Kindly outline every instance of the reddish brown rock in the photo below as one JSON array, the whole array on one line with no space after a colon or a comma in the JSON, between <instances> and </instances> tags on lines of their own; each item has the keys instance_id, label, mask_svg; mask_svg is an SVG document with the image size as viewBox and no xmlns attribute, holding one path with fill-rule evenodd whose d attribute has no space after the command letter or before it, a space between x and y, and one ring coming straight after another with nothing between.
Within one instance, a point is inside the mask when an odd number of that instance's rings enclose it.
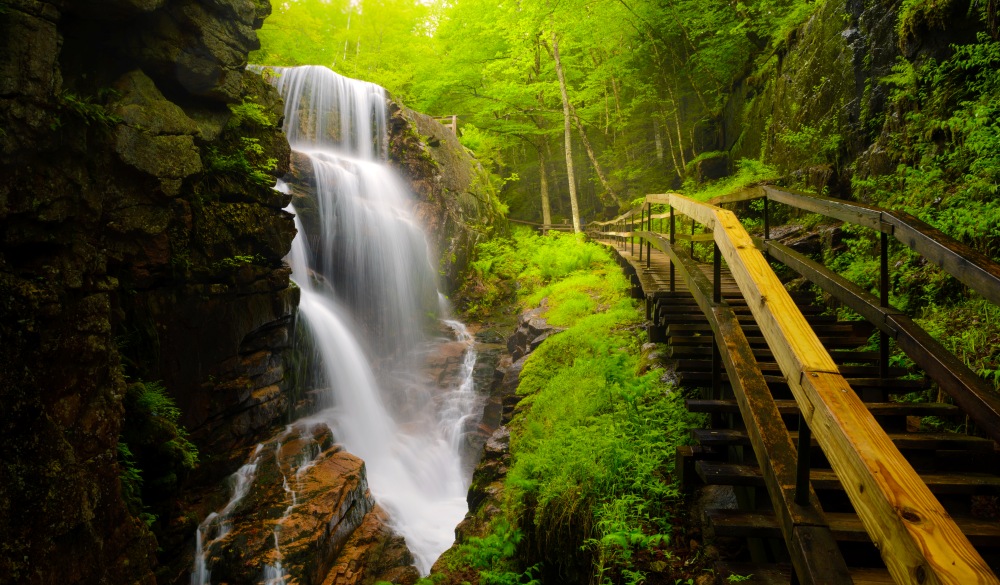
<instances>
[{"instance_id":1,"label":"reddish brown rock","mask_svg":"<svg viewBox=\"0 0 1000 585\"><path fill-rule=\"evenodd\" d=\"M265 566L278 567L279 561L287 582L307 585L323 583L374 583L377 579L411 583L417 576L412 557L402 538L389 527L386 513L375 504L368 487L364 463L335 443L326 426L298 423L263 445L256 457L257 467L253 483L245 498L237 505L229 520L232 528L225 536L210 541L206 547L213 582L256 583L262 578Z\"/></svg>"}]
</instances>

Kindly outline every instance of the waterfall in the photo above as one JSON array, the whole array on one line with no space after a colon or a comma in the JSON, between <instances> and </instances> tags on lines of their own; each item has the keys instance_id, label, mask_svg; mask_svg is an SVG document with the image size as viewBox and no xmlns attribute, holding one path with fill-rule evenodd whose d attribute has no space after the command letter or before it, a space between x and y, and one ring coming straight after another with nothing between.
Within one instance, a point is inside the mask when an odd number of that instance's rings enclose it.
<instances>
[{"instance_id":1,"label":"waterfall","mask_svg":"<svg viewBox=\"0 0 1000 585\"><path fill-rule=\"evenodd\" d=\"M457 321L443 321L465 350L460 380L454 387L440 388L418 375L423 358L444 340L427 333L441 316L436 271L423 229L412 213L412 197L402 181L385 163L388 140L385 90L373 84L347 79L323 67L275 68L270 77L286 102L285 129L293 150L307 157L312 167L314 200L309 202L310 222L303 221L299 197L291 205L299 232L288 260L301 293L299 313L314 348L313 384L326 389L320 400L321 416L345 448L365 460L370 488L377 502L389 513L394 528L404 537L422 574L427 574L433 561L454 542L454 528L467 511L466 494L470 478L463 474L460 453L463 431L479 419L471 379L475 358L472 338Z\"/></svg>"},{"instance_id":2,"label":"waterfall","mask_svg":"<svg viewBox=\"0 0 1000 585\"><path fill-rule=\"evenodd\" d=\"M210 572L208 564L208 551L206 546L209 542L223 538L230 530L230 516L240 502L247 494L254 479L263 446L258 443L249 461L231 476L232 493L228 502L221 511L209 514L196 530L196 546L194 564L190 581L191 585L210 585Z\"/></svg>"},{"instance_id":3,"label":"waterfall","mask_svg":"<svg viewBox=\"0 0 1000 585\"><path fill-rule=\"evenodd\" d=\"M308 162L311 179L296 179L309 184L307 197L298 184L288 211L294 214L297 234L287 259L300 292L299 323L309 340L307 384L316 396L317 411L299 422L329 427L336 441L365 461L368 484L376 501L388 512L393 528L404 537L420 572L426 575L434 561L454 542L454 528L467 512L466 496L472 472L463 466L461 451L468 433L477 426L483 405L474 392L472 375L476 360L473 338L462 323L449 319L446 299L438 292L435 264L424 231L412 212L413 199L402 180L388 167L387 96L381 87L341 76L323 67L260 69L285 98L285 131L298 160ZM191 585L211 585L210 550L228 534L231 514L252 487L262 455L259 445L248 463L233 476L233 494L224 509L210 515L198 526ZM301 479L316 462L318 447L284 472L279 455L292 426L276 439L275 454L288 506L272 530L274 545L273 563L261 563L261 582L272 585L298 581L282 554L282 527L297 505ZM457 343L462 359L456 379L445 384L423 373L429 357ZM276 190L293 194L293 186L279 179Z\"/></svg>"}]
</instances>

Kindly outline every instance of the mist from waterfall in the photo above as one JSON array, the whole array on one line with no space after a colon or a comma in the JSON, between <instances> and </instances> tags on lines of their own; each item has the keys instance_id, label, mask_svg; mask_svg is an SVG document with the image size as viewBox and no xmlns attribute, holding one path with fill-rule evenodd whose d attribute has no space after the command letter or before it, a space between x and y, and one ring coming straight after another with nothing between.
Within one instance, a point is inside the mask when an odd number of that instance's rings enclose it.
<instances>
[{"instance_id":1,"label":"mist from waterfall","mask_svg":"<svg viewBox=\"0 0 1000 585\"><path fill-rule=\"evenodd\" d=\"M323 67L275 68L267 73L285 100L285 130L293 150L307 157L314 177L311 202L295 197L289 209L295 213L298 233L288 260L301 293L299 314L313 347L312 384L321 389L319 416L327 421L337 441L366 462L369 484L376 501L389 513L393 526L405 539L422 574L428 573L432 563L454 541L454 529L467 511L466 494L470 480L461 463L461 436L478 421L477 402L471 381L475 357L472 339L461 324L440 313L436 271L423 229L412 213L412 197L398 175L384 163L387 150L387 96L380 86L343 77ZM437 345L449 341L466 344L460 380L453 388L438 388L419 374L424 358ZM427 333L444 323L456 341Z\"/></svg>"}]
</instances>

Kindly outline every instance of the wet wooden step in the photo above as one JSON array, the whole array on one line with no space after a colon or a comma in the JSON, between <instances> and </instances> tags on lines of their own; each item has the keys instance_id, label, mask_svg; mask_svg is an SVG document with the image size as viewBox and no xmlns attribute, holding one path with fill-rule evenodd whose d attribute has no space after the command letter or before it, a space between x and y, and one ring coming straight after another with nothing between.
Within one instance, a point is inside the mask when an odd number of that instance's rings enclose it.
<instances>
[{"instance_id":1,"label":"wet wooden step","mask_svg":"<svg viewBox=\"0 0 1000 585\"><path fill-rule=\"evenodd\" d=\"M874 330L874 326L866 322L851 322L839 321L814 324L811 329L819 336L841 335L845 334L857 337L864 337L866 341ZM667 323L666 335L670 336L679 335L689 335L693 333L712 334L711 327L703 317L701 322L683 323ZM743 324L742 328L747 337L761 337L760 328L755 324Z\"/></svg>"},{"instance_id":2,"label":"wet wooden step","mask_svg":"<svg viewBox=\"0 0 1000 585\"><path fill-rule=\"evenodd\" d=\"M717 536L742 537L781 538L781 532L774 514L769 512L747 512L736 510L708 509L705 513ZM965 517L953 517L954 521L974 546L989 547L1000 547L1000 523L992 520L982 520ZM857 515L853 513L832 513L828 512L824 515L835 539L839 541L852 542L870 542L871 540Z\"/></svg>"},{"instance_id":3,"label":"wet wooden step","mask_svg":"<svg viewBox=\"0 0 1000 585\"><path fill-rule=\"evenodd\" d=\"M877 388L884 389L889 393L905 393L930 388L930 381L926 379L918 379L912 380L895 378L883 379L876 377L860 377L850 376L845 379L851 387L857 391L867 388ZM694 386L710 384L712 380L712 371L678 371L678 377L684 382L691 382ZM779 387L786 387L787 383L783 376L775 375L769 375L765 373L764 379L772 389ZM728 375L724 371L721 378L724 383L728 382Z\"/></svg>"},{"instance_id":4,"label":"wet wooden step","mask_svg":"<svg viewBox=\"0 0 1000 585\"><path fill-rule=\"evenodd\" d=\"M844 336L821 336L818 340L829 350L852 349L866 345L870 337L862 336L848 335ZM706 332L701 334L683 336L681 335L668 336L668 345L672 347L679 346L711 347L713 337ZM751 336L746 338L751 348L768 348L767 342L763 337Z\"/></svg>"},{"instance_id":5,"label":"wet wooden step","mask_svg":"<svg viewBox=\"0 0 1000 585\"><path fill-rule=\"evenodd\" d=\"M881 357L878 351L828 351L836 363L877 363ZM695 346L676 345L671 342L668 352L668 356L674 359L711 357L712 353L711 345ZM752 348L754 356L759 360L773 361L773 354L771 350L766 348Z\"/></svg>"},{"instance_id":6,"label":"wet wooden step","mask_svg":"<svg viewBox=\"0 0 1000 585\"><path fill-rule=\"evenodd\" d=\"M715 564L715 571L720 583L739 583L747 585L787 585L791 583L793 568L788 564L769 564L735 563L720 562ZM865 568L851 567L850 572L855 585L896 585L886 568ZM729 576L735 576L732 580Z\"/></svg>"},{"instance_id":7,"label":"wet wooden step","mask_svg":"<svg viewBox=\"0 0 1000 585\"><path fill-rule=\"evenodd\" d=\"M988 439L954 433L886 433L899 450L928 450L977 451L992 453L995 449L995 443ZM743 446L749 446L750 442L746 432L733 429L693 429L691 433L692 438L705 446L722 446L726 445ZM798 431L789 431L793 442L797 441ZM812 445L817 446L816 438L813 438Z\"/></svg>"},{"instance_id":8,"label":"wet wooden step","mask_svg":"<svg viewBox=\"0 0 1000 585\"><path fill-rule=\"evenodd\" d=\"M871 377L878 376L880 371L878 366L839 365L838 370L844 377ZM682 372L711 371L712 365L711 359L677 359L677 369ZM765 361L758 361L758 366L763 374L780 374L780 369L777 363ZM888 369L889 378L896 378L907 374L907 370L893 367Z\"/></svg>"},{"instance_id":9,"label":"wet wooden step","mask_svg":"<svg viewBox=\"0 0 1000 585\"><path fill-rule=\"evenodd\" d=\"M932 493L955 495L991 495L1000 494L1000 476L983 473L956 473L952 474L934 473L921 473L920 477L925 482ZM703 483L710 485L733 485L763 487L765 483L759 467L752 465L744 465L719 461L698 460L694 465L694 470ZM842 491L844 487L831 469L813 469L810 473L810 480L815 490Z\"/></svg>"},{"instance_id":10,"label":"wet wooden step","mask_svg":"<svg viewBox=\"0 0 1000 585\"><path fill-rule=\"evenodd\" d=\"M668 324L697 324L705 321L705 318L701 311L692 312L688 314L677 314L661 309L658 322ZM805 315L805 319L810 325L831 324L838 323L837 317L832 315ZM737 313L736 316L738 322L744 325L753 325L756 323L752 315L748 313L744 314Z\"/></svg>"},{"instance_id":11,"label":"wet wooden step","mask_svg":"<svg viewBox=\"0 0 1000 585\"><path fill-rule=\"evenodd\" d=\"M864 404L874 416L930 416L945 417L962 415L962 411L957 407L950 404L934 402L917 403L897 402L873 402ZM715 400L689 399L684 402L690 412L707 413L740 413L738 403L734 400ZM797 403L793 400L774 400L780 414L789 415L797 414L799 411Z\"/></svg>"}]
</instances>

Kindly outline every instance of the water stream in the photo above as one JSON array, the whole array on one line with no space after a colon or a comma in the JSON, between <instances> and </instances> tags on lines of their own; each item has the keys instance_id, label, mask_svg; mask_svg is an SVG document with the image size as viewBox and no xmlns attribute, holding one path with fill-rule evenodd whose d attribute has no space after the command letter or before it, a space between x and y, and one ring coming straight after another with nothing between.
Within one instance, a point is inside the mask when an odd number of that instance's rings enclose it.
<instances>
[{"instance_id":1,"label":"water stream","mask_svg":"<svg viewBox=\"0 0 1000 585\"><path fill-rule=\"evenodd\" d=\"M296 214L297 233L288 260L301 293L298 322L306 329L312 350L310 385L318 390L318 410L308 418L327 424L336 440L365 461L370 489L377 502L389 513L393 527L404 537L422 574L427 574L433 562L454 541L454 528L467 512L466 495L470 479L460 460L464 435L477 424L482 407L473 388L472 374L476 361L472 337L460 322L449 319L442 309L433 258L421 226L411 213L412 197L403 182L385 162L388 141L386 93L380 86L345 78L323 67L276 68L270 78L286 101L285 130L293 150L307 159L313 170L312 197L295 197L288 210ZM422 374L427 357L448 343L462 344L462 361L456 381L444 387ZM211 583L202 548L210 531L199 528L196 561L191 581L195 585ZM265 583L283 583L279 522L274 531L276 565L261 567ZM290 511L296 505L295 484L302 468L292 477L284 476ZM201 526L223 523L223 511Z\"/></svg>"}]
</instances>

